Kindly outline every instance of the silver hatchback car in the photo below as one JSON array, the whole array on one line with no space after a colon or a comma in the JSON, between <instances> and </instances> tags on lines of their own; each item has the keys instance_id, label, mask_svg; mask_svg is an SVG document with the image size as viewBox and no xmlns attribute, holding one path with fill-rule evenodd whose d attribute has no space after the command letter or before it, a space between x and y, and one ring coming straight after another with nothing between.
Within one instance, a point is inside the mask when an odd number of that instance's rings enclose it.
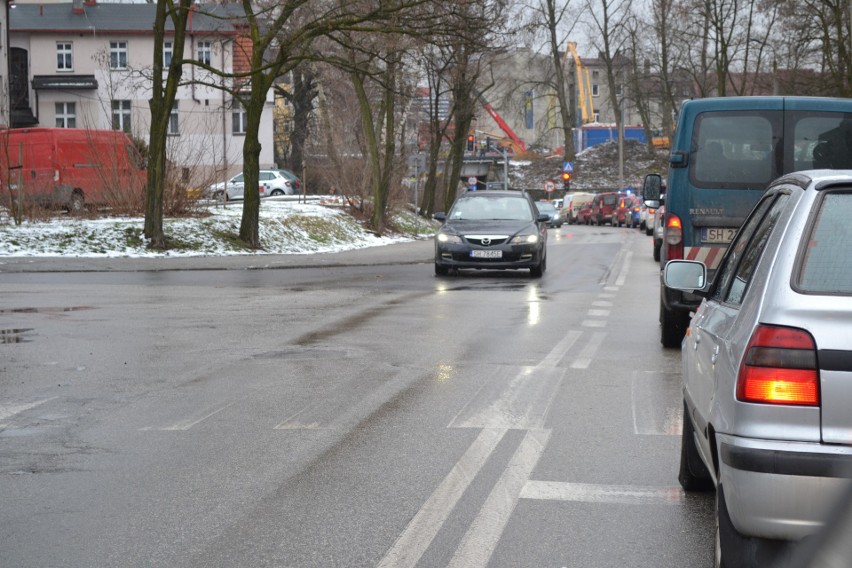
<instances>
[{"instance_id":1,"label":"silver hatchback car","mask_svg":"<svg viewBox=\"0 0 852 568\"><path fill-rule=\"evenodd\" d=\"M790 544L814 533L823 525L834 503L843 495L852 471L852 184L852 171L822 171L798 172L774 181L750 214L726 252L712 283L705 287L706 269L700 262L670 261L663 270L667 286L703 294L704 300L693 316L682 345L684 416L679 480L686 491L716 489L717 537L716 566L774 566L794 548Z\"/></svg>"}]
</instances>

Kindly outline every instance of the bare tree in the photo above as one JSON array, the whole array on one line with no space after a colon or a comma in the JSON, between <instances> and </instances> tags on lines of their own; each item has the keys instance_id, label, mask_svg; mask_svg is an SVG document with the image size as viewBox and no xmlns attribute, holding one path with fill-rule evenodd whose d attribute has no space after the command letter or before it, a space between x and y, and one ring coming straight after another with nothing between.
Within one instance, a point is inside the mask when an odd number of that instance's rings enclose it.
<instances>
[{"instance_id":1,"label":"bare tree","mask_svg":"<svg viewBox=\"0 0 852 568\"><path fill-rule=\"evenodd\" d=\"M596 37L599 56L604 66L609 94L609 103L615 115L616 130L619 134L619 174L620 186L623 186L623 122L622 103L627 80L627 59L624 55L627 38L626 24L630 16L631 0L587 0L587 11L592 29Z\"/></svg>"},{"instance_id":2,"label":"bare tree","mask_svg":"<svg viewBox=\"0 0 852 568\"><path fill-rule=\"evenodd\" d=\"M151 114L147 177L145 193L145 209L144 236L149 240L149 248L164 249L166 245L163 229L163 194L167 169L166 160L167 151L166 144L169 118L181 79L186 30L192 0L157 0L156 16L154 26L154 43L153 66L150 106ZM172 58L167 67L166 82L163 81L164 65L164 55L163 50L166 28L170 21L174 31L174 42Z\"/></svg>"},{"instance_id":3,"label":"bare tree","mask_svg":"<svg viewBox=\"0 0 852 568\"><path fill-rule=\"evenodd\" d=\"M567 44L578 20L578 14L571 11L572 5L570 1L546 0L535 0L527 6L528 21L524 25L534 38L541 37L545 52L550 61L552 73L551 78L547 83L547 88L552 90L555 95L555 110L558 114L563 144L563 161L573 160L575 153L572 132L576 119L576 112L572 94L569 89L569 82L566 76Z\"/></svg>"}]
</instances>

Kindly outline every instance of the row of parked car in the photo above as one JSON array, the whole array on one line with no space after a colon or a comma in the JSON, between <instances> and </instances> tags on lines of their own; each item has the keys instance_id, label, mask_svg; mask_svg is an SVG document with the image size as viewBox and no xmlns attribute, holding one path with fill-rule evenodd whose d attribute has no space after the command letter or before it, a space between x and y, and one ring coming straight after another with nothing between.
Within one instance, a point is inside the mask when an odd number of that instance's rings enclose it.
<instances>
[{"instance_id":1,"label":"row of parked car","mask_svg":"<svg viewBox=\"0 0 852 568\"><path fill-rule=\"evenodd\" d=\"M560 214L552 226L559 226L564 223L574 224L623 226L643 230L649 235L653 234L652 224L654 220L655 209L646 206L640 196L622 192L584 193L579 192L566 195L563 201Z\"/></svg>"}]
</instances>

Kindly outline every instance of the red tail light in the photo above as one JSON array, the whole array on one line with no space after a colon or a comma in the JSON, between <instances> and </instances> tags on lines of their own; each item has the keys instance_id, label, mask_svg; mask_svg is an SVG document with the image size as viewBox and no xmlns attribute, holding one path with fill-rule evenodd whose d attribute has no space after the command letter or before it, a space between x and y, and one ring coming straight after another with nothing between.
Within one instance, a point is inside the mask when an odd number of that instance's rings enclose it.
<instances>
[{"instance_id":1,"label":"red tail light","mask_svg":"<svg viewBox=\"0 0 852 568\"><path fill-rule=\"evenodd\" d=\"M737 384L737 399L745 402L794 405L818 406L820 402L819 387L819 376L816 358L816 345L811 335L806 331L794 328L759 325L752 335L740 368Z\"/></svg>"},{"instance_id":2,"label":"red tail light","mask_svg":"<svg viewBox=\"0 0 852 568\"><path fill-rule=\"evenodd\" d=\"M665 238L667 250L665 259L670 260L683 259L683 234L682 223L677 215L670 213L665 213Z\"/></svg>"}]
</instances>

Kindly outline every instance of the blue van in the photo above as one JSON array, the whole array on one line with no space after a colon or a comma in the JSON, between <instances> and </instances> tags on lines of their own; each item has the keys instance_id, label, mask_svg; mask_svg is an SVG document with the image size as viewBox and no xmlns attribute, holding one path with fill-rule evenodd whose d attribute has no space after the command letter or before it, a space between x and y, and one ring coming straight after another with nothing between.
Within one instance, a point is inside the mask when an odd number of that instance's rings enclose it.
<instances>
[{"instance_id":1,"label":"blue van","mask_svg":"<svg viewBox=\"0 0 852 568\"><path fill-rule=\"evenodd\" d=\"M809 97L730 97L689 100L682 105L672 143L665 201L664 236L660 254L661 269L668 260L682 259L702 261L707 267L710 281L729 243L770 182L781 175L794 171L812 169L852 169L852 99ZM660 324L662 344L667 347L679 346L689 322L690 314L701 303L698 296L666 288L661 280ZM644 198L649 206L660 205L662 177L653 173L646 177L643 189Z\"/></svg>"}]
</instances>

